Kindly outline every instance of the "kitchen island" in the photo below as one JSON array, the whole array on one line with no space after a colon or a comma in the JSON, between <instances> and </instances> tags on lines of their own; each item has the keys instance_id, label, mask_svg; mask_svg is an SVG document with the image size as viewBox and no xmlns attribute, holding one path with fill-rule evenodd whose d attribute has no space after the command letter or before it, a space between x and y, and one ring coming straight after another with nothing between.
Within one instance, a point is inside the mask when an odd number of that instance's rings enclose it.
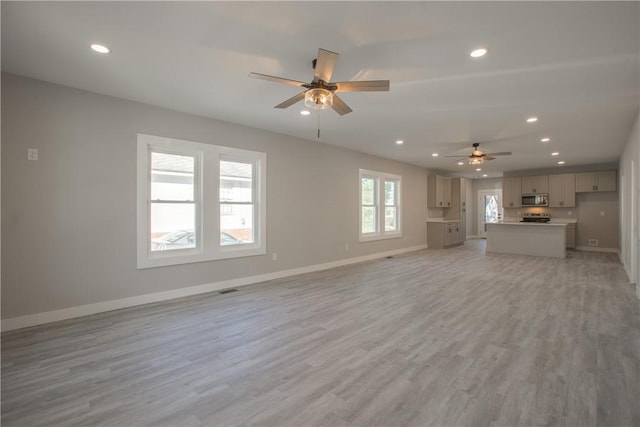
<instances>
[{"instance_id":1,"label":"kitchen island","mask_svg":"<svg viewBox=\"0 0 640 427\"><path fill-rule=\"evenodd\" d=\"M566 258L566 223L499 222L501 223L487 223L487 252L516 254L547 257Z\"/></svg>"}]
</instances>

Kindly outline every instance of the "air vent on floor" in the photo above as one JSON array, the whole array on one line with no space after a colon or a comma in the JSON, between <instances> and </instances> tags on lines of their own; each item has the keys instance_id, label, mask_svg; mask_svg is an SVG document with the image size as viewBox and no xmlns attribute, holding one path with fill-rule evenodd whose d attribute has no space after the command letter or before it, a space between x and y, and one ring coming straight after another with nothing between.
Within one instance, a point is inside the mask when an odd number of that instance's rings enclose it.
<instances>
[{"instance_id":1,"label":"air vent on floor","mask_svg":"<svg viewBox=\"0 0 640 427\"><path fill-rule=\"evenodd\" d=\"M232 289L227 289L217 292L220 294L226 294L231 293L239 291L238 290L234 288L230 288Z\"/></svg>"}]
</instances>

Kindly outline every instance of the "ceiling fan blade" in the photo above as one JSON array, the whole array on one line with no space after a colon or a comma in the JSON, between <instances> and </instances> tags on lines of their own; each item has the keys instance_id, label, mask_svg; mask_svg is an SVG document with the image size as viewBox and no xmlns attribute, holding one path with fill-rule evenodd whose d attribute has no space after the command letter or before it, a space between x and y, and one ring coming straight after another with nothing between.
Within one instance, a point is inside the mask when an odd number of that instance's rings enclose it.
<instances>
[{"instance_id":1,"label":"ceiling fan blade","mask_svg":"<svg viewBox=\"0 0 640 427\"><path fill-rule=\"evenodd\" d=\"M283 78L272 76L258 73L250 72L248 77L271 81L278 83L282 83L294 86L303 87L308 83Z\"/></svg>"},{"instance_id":2,"label":"ceiling fan blade","mask_svg":"<svg viewBox=\"0 0 640 427\"><path fill-rule=\"evenodd\" d=\"M274 108L278 108L283 109L288 107L304 99L305 93L306 91L298 94L294 96L275 106Z\"/></svg>"},{"instance_id":3,"label":"ceiling fan blade","mask_svg":"<svg viewBox=\"0 0 640 427\"><path fill-rule=\"evenodd\" d=\"M339 54L320 48L318 51L314 73L314 82L321 80L325 82L329 82L333 73L335 67L339 56Z\"/></svg>"},{"instance_id":4,"label":"ceiling fan blade","mask_svg":"<svg viewBox=\"0 0 640 427\"><path fill-rule=\"evenodd\" d=\"M492 157L487 155L482 157L485 159L483 160L494 160L495 158L496 157Z\"/></svg>"},{"instance_id":5,"label":"ceiling fan blade","mask_svg":"<svg viewBox=\"0 0 640 427\"><path fill-rule=\"evenodd\" d=\"M512 153L510 152L498 152L496 153L485 153L486 156L497 156L512 155Z\"/></svg>"},{"instance_id":6,"label":"ceiling fan blade","mask_svg":"<svg viewBox=\"0 0 640 427\"><path fill-rule=\"evenodd\" d=\"M334 94L333 97L333 103L332 108L341 116L346 114L352 112L352 110L341 98Z\"/></svg>"},{"instance_id":7,"label":"ceiling fan blade","mask_svg":"<svg viewBox=\"0 0 640 427\"><path fill-rule=\"evenodd\" d=\"M337 86L336 92L347 92L370 91L389 91L389 87L390 83L389 80L374 80L372 81L358 81L338 82L331 84Z\"/></svg>"}]
</instances>

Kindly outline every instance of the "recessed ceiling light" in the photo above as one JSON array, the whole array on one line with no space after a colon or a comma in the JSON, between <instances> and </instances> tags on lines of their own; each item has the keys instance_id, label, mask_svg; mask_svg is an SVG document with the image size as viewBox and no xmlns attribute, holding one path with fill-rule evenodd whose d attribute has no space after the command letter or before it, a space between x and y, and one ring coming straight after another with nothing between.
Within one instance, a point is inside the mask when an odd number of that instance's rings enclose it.
<instances>
[{"instance_id":1,"label":"recessed ceiling light","mask_svg":"<svg viewBox=\"0 0 640 427\"><path fill-rule=\"evenodd\" d=\"M530 117L525 120L529 123L533 123L538 121L538 118L536 117Z\"/></svg>"},{"instance_id":2,"label":"recessed ceiling light","mask_svg":"<svg viewBox=\"0 0 640 427\"><path fill-rule=\"evenodd\" d=\"M398 145L402 145L404 143L403 140L397 140L396 143Z\"/></svg>"},{"instance_id":3,"label":"recessed ceiling light","mask_svg":"<svg viewBox=\"0 0 640 427\"><path fill-rule=\"evenodd\" d=\"M560 166L561 165L565 164L565 161L559 161L557 162Z\"/></svg>"},{"instance_id":4,"label":"recessed ceiling light","mask_svg":"<svg viewBox=\"0 0 640 427\"><path fill-rule=\"evenodd\" d=\"M549 142L550 140L550 138L546 137L544 138L543 138L539 141L544 142Z\"/></svg>"},{"instance_id":5,"label":"recessed ceiling light","mask_svg":"<svg viewBox=\"0 0 640 427\"><path fill-rule=\"evenodd\" d=\"M554 156L558 156L559 154L559 152L552 152L551 155Z\"/></svg>"},{"instance_id":6,"label":"recessed ceiling light","mask_svg":"<svg viewBox=\"0 0 640 427\"><path fill-rule=\"evenodd\" d=\"M439 154L437 153L432 153L432 157L438 157Z\"/></svg>"},{"instance_id":7,"label":"recessed ceiling light","mask_svg":"<svg viewBox=\"0 0 640 427\"><path fill-rule=\"evenodd\" d=\"M489 176L486 174L481 175L484 177L485 177Z\"/></svg>"},{"instance_id":8,"label":"recessed ceiling light","mask_svg":"<svg viewBox=\"0 0 640 427\"><path fill-rule=\"evenodd\" d=\"M106 54L110 52L110 49L107 47L103 45L99 44L91 44L91 49L99 53Z\"/></svg>"},{"instance_id":9,"label":"recessed ceiling light","mask_svg":"<svg viewBox=\"0 0 640 427\"><path fill-rule=\"evenodd\" d=\"M480 168L476 168L476 171L480 171L483 169Z\"/></svg>"},{"instance_id":10,"label":"recessed ceiling light","mask_svg":"<svg viewBox=\"0 0 640 427\"><path fill-rule=\"evenodd\" d=\"M470 52L470 56L474 58L478 58L483 56L486 55L487 51L487 49L485 48L479 48Z\"/></svg>"},{"instance_id":11,"label":"recessed ceiling light","mask_svg":"<svg viewBox=\"0 0 640 427\"><path fill-rule=\"evenodd\" d=\"M464 162L461 161L456 164L460 165L464 165Z\"/></svg>"},{"instance_id":12,"label":"recessed ceiling light","mask_svg":"<svg viewBox=\"0 0 640 427\"><path fill-rule=\"evenodd\" d=\"M310 111L306 110L302 110L301 112L300 110L300 114L304 116L307 116L311 114Z\"/></svg>"}]
</instances>

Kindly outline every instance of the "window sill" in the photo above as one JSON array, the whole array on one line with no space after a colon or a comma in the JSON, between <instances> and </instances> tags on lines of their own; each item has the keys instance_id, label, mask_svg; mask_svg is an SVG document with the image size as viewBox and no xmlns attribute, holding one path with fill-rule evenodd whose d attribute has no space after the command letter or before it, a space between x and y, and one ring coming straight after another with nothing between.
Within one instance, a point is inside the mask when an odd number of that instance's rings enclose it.
<instances>
[{"instance_id":1,"label":"window sill","mask_svg":"<svg viewBox=\"0 0 640 427\"><path fill-rule=\"evenodd\" d=\"M157 254L152 254L138 260L137 269L143 269L166 266L179 265L201 262L213 261L261 255L265 255L267 251L263 248L248 248L228 247L223 249L214 256L209 254L204 254L196 250L185 250L179 254L171 254L167 253Z\"/></svg>"},{"instance_id":2,"label":"window sill","mask_svg":"<svg viewBox=\"0 0 640 427\"><path fill-rule=\"evenodd\" d=\"M365 242L383 240L401 238L403 233L399 232L393 232L395 233L390 233L370 235L361 235L359 238L359 242Z\"/></svg>"}]
</instances>

